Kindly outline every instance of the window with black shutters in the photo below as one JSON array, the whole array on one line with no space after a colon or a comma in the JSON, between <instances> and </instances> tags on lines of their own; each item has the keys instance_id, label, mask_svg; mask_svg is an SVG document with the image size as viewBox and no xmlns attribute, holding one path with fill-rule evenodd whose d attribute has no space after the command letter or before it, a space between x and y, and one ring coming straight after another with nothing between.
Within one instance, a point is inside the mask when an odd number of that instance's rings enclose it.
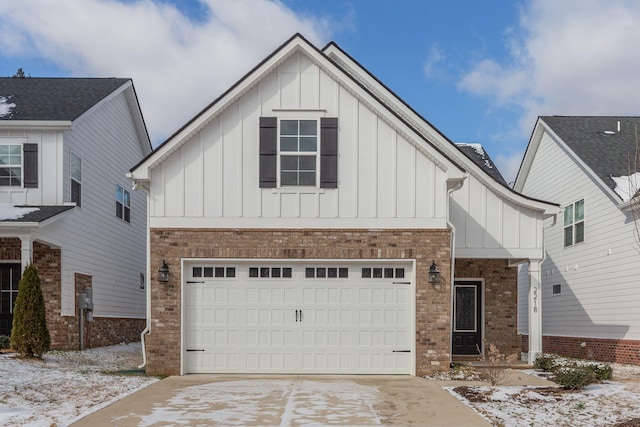
<instances>
[{"instance_id":1,"label":"window with black shutters","mask_svg":"<svg viewBox=\"0 0 640 427\"><path fill-rule=\"evenodd\" d=\"M337 141L338 133L337 118L304 119L290 118L260 117L260 188L290 187L303 187L337 188Z\"/></svg>"}]
</instances>

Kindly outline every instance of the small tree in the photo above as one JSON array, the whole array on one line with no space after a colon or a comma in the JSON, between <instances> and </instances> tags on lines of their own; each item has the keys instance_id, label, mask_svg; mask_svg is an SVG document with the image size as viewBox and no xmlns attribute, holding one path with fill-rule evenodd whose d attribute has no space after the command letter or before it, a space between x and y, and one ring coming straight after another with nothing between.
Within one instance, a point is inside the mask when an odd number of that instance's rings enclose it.
<instances>
[{"instance_id":1,"label":"small tree","mask_svg":"<svg viewBox=\"0 0 640 427\"><path fill-rule=\"evenodd\" d=\"M16 78L30 78L31 76L30 74L26 75L23 69L24 68L18 68L18 69L14 75L11 77Z\"/></svg>"},{"instance_id":2,"label":"small tree","mask_svg":"<svg viewBox=\"0 0 640 427\"><path fill-rule=\"evenodd\" d=\"M15 304L13 321L11 335L11 345L14 350L25 357L36 357L40 358L50 347L50 336L46 325L45 308L44 300L41 288L41 282L36 269L31 263L25 269L19 284L18 295Z\"/></svg>"}]
</instances>

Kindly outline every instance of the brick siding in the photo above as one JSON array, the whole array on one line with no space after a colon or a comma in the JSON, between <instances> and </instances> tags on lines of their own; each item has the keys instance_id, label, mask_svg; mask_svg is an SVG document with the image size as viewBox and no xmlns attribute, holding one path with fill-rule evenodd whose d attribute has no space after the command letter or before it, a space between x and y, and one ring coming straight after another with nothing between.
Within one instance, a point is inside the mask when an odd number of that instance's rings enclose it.
<instances>
[{"instance_id":1,"label":"brick siding","mask_svg":"<svg viewBox=\"0 0 640 427\"><path fill-rule=\"evenodd\" d=\"M640 365L640 340L606 339L577 337L543 336L542 341L543 352L556 354L564 356L591 360L629 364ZM528 335L522 335L522 351L528 351Z\"/></svg>"},{"instance_id":2,"label":"brick siding","mask_svg":"<svg viewBox=\"0 0 640 427\"><path fill-rule=\"evenodd\" d=\"M40 278L45 305L47 327L51 337L51 350L76 350L80 348L79 325L79 319L78 315L70 316L61 316L61 251L39 242L33 242L32 260ZM146 324L145 319L105 318L100 317L90 324L84 323L88 326L85 344L89 348L117 344L123 342L132 342L139 341L140 335ZM17 238L0 238L0 260L8 260L19 261L21 257L21 241ZM84 288L91 286L91 276L81 275L76 275L75 291L76 313L78 313L78 296Z\"/></svg>"},{"instance_id":3,"label":"brick siding","mask_svg":"<svg viewBox=\"0 0 640 427\"><path fill-rule=\"evenodd\" d=\"M164 284L150 279L151 293L151 332L146 341L147 363L147 374L180 374L181 288L180 258L311 259L381 259L416 260L416 329L417 375L448 368L450 357L450 230L372 230L352 229L312 230L296 229L290 230L276 229L272 230L252 229L151 229L151 262L152 270L159 268L164 258L170 268L169 282ZM442 279L438 285L428 284L428 271L433 259L438 264Z\"/></svg>"},{"instance_id":4,"label":"brick siding","mask_svg":"<svg viewBox=\"0 0 640 427\"><path fill-rule=\"evenodd\" d=\"M519 358L521 343L517 331L517 267L508 267L508 259L456 259L455 266L455 277L460 279L471 278L484 278L484 308L485 312L484 333L485 356L488 344L493 343L500 352L508 356L514 356Z\"/></svg>"}]
</instances>

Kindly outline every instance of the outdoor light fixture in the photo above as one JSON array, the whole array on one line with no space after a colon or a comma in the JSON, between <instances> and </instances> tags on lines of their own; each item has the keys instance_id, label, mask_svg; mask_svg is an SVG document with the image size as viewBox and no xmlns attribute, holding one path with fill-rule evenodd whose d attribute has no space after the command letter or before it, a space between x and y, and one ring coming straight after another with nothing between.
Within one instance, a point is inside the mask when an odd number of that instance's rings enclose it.
<instances>
[{"instance_id":1,"label":"outdoor light fixture","mask_svg":"<svg viewBox=\"0 0 640 427\"><path fill-rule=\"evenodd\" d=\"M163 258L163 262L161 266L158 270L158 274L157 278L159 282L161 282L165 283L169 281L169 268L164 259Z\"/></svg>"},{"instance_id":2,"label":"outdoor light fixture","mask_svg":"<svg viewBox=\"0 0 640 427\"><path fill-rule=\"evenodd\" d=\"M432 263L429 269L429 283L430 283L434 284L439 282L440 280L440 272L434 260Z\"/></svg>"}]
</instances>

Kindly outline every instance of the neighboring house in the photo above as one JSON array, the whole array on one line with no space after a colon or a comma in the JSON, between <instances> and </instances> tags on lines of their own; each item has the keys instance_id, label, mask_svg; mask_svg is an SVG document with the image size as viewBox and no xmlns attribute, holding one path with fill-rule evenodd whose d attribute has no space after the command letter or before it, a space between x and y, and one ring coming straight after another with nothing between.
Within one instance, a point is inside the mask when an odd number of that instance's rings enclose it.
<instances>
[{"instance_id":1,"label":"neighboring house","mask_svg":"<svg viewBox=\"0 0 640 427\"><path fill-rule=\"evenodd\" d=\"M447 369L453 357L479 357L488 342L496 343L505 354L521 352L517 328L517 260L542 260L542 220L558 211L557 206L518 195L486 172L492 164L476 147L458 148L333 42L320 50L296 34L132 169L130 178L148 194L150 238L149 272L168 269L168 276L149 280L149 315L145 341L147 372L168 374L241 372L246 373L339 373L414 374Z\"/></svg>"},{"instance_id":2,"label":"neighboring house","mask_svg":"<svg viewBox=\"0 0 640 427\"><path fill-rule=\"evenodd\" d=\"M37 267L45 299L47 324L54 349L78 349L138 340L145 324L146 202L144 195L132 192L126 171L152 150L131 79L49 78L0 78L0 334L10 334L13 305L18 293L18 283L25 266L31 261ZM84 310L81 317L78 302L88 287L93 290L93 311ZM80 341L80 328L84 328L84 342Z\"/></svg>"},{"instance_id":3,"label":"neighboring house","mask_svg":"<svg viewBox=\"0 0 640 427\"><path fill-rule=\"evenodd\" d=\"M538 118L515 184L516 190L533 197L559 202L564 209L564 214L546 224L544 233L547 256L542 265L542 326L544 351L576 357L636 364L640 364L640 246L637 237L637 199L631 200L638 188L637 172L639 164L633 162L637 147L637 129L640 117L574 117L547 116ZM526 296L521 292L519 332L525 336L528 329ZM520 278L520 291L528 286L525 267Z\"/></svg>"}]
</instances>

